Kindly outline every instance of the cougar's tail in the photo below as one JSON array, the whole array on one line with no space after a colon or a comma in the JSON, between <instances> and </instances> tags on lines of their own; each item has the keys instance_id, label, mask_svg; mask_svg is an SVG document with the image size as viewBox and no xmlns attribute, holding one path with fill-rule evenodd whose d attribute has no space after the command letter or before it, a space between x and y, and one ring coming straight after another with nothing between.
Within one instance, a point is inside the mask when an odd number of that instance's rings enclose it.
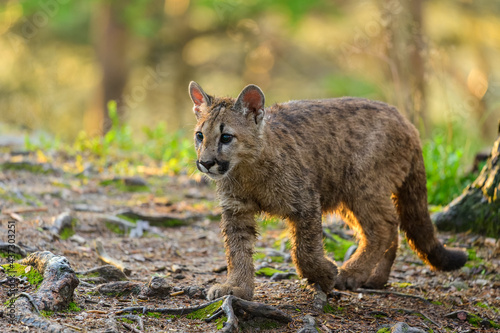
<instances>
[{"instance_id":1,"label":"cougar's tail","mask_svg":"<svg viewBox=\"0 0 500 333\"><path fill-rule=\"evenodd\" d=\"M467 260L468 256L465 252L458 250L447 249L437 240L433 226L428 211L426 180L424 164L422 154L419 148L413 159L412 165L409 174L396 195L396 206L401 222L401 229L405 231L409 244L422 260L428 264L434 269L445 271L449 271L457 269L463 266Z\"/></svg>"}]
</instances>

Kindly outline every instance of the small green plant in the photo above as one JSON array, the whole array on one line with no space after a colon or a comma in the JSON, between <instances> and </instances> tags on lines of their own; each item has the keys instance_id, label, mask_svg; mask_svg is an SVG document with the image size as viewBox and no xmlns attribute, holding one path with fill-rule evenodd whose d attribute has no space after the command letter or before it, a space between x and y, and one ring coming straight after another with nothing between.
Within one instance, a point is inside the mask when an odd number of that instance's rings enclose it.
<instances>
[{"instance_id":1,"label":"small green plant","mask_svg":"<svg viewBox=\"0 0 500 333\"><path fill-rule=\"evenodd\" d=\"M329 254L333 254L334 259L337 261L343 261L345 254L350 246L357 244L352 241L346 240L335 234L331 234L326 228L325 231L334 239L328 238L324 238L324 243L325 249Z\"/></svg>"},{"instance_id":2,"label":"small green plant","mask_svg":"<svg viewBox=\"0 0 500 333\"><path fill-rule=\"evenodd\" d=\"M447 142L443 134L438 133L423 145L423 155L426 171L427 180L428 200L431 205L446 205L456 197L461 194L464 188L471 183L477 176L477 174L466 174L466 166L463 161L463 150Z\"/></svg>"}]
</instances>

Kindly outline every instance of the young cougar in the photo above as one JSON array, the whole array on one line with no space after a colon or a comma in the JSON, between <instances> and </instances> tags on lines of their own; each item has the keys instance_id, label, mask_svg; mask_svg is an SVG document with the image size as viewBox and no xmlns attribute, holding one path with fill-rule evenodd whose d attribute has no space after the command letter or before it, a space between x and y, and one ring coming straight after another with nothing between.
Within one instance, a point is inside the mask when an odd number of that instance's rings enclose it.
<instances>
[{"instance_id":1,"label":"young cougar","mask_svg":"<svg viewBox=\"0 0 500 333\"><path fill-rule=\"evenodd\" d=\"M226 283L213 285L207 296L212 299L230 294L246 299L252 299L254 288L254 268L252 256L257 230L254 215L263 212L279 216L286 220L290 232L293 260L299 274L311 283L317 283L326 293L332 289L355 289L359 287L382 288L387 281L398 248L398 226L405 232L409 243L423 261L434 269L447 271L461 268L468 258L463 251L446 249L437 239L428 213L425 171L418 132L395 108L384 103L358 98L340 98L320 100L300 100L264 107L265 98L260 88L254 85L246 86L236 99L215 97L206 94L196 82L190 82L189 89L197 122L195 133L198 169L216 182L222 213L221 227L224 238L228 268L228 277ZM337 212L357 233L360 245L353 256L338 269L334 262L325 256L322 239L322 215L326 212Z\"/></svg>"}]
</instances>

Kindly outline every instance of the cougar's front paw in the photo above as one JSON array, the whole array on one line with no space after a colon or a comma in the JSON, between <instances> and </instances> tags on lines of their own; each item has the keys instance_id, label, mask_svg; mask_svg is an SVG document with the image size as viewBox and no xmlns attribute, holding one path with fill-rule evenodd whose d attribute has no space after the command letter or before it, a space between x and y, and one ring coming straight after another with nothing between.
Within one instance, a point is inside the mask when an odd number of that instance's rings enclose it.
<instances>
[{"instance_id":1,"label":"cougar's front paw","mask_svg":"<svg viewBox=\"0 0 500 333\"><path fill-rule=\"evenodd\" d=\"M316 266L314 270L309 269L300 271L301 275L307 279L309 283L317 283L326 294L333 289L335 285L336 280L338 271L336 264L330 260L326 259L320 263L322 264Z\"/></svg>"},{"instance_id":2,"label":"cougar's front paw","mask_svg":"<svg viewBox=\"0 0 500 333\"><path fill-rule=\"evenodd\" d=\"M351 270L347 270L340 267L335 286L335 288L341 290L349 289L350 290L354 290L362 286L365 281L366 281L367 277L362 274L354 272Z\"/></svg>"},{"instance_id":3,"label":"cougar's front paw","mask_svg":"<svg viewBox=\"0 0 500 333\"><path fill-rule=\"evenodd\" d=\"M209 289L207 296L207 300L213 300L221 297L227 295L233 295L240 298L247 300L251 300L253 296L253 289L249 288L244 288L227 284L216 284Z\"/></svg>"}]
</instances>

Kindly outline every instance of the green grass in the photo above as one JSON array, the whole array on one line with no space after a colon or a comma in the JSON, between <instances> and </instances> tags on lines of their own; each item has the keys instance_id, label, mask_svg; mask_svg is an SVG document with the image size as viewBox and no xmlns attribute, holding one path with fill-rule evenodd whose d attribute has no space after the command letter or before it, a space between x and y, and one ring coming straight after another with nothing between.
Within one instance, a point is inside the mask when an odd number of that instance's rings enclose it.
<instances>
[{"instance_id":1,"label":"green grass","mask_svg":"<svg viewBox=\"0 0 500 333\"><path fill-rule=\"evenodd\" d=\"M357 244L352 241L346 240L335 234L330 234L334 240L332 240L329 238L324 238L324 242L325 250L329 253L333 254L334 259L337 261L343 261L345 254L350 246ZM327 229L324 230L329 233Z\"/></svg>"},{"instance_id":2,"label":"green grass","mask_svg":"<svg viewBox=\"0 0 500 333\"><path fill-rule=\"evenodd\" d=\"M138 165L153 164L160 164L162 173L173 174L184 172L193 173L195 169L196 154L193 145L193 140L181 131L172 132L167 129L167 125L163 122L158 123L156 127L143 129L142 133L135 133L130 126L119 119L116 107L116 102L110 101L107 106L112 125L110 130L103 136L92 136L84 131L80 132L74 142L67 144L55 139L45 138L36 143L30 141L29 137L25 138L25 148L34 151L41 151L60 150L75 158L77 171L83 171L85 164L89 162L101 169L107 169L116 175L136 175Z\"/></svg>"},{"instance_id":3,"label":"green grass","mask_svg":"<svg viewBox=\"0 0 500 333\"><path fill-rule=\"evenodd\" d=\"M471 166L472 162L472 158L468 158L464 159L464 147L463 138L452 139L448 139L441 130L437 130L429 140L425 141L423 148L423 156L426 170L428 197L428 202L432 205L445 205L461 194L464 189L475 180L479 173L469 174L467 173ZM455 132L460 132L456 129Z\"/></svg>"},{"instance_id":4,"label":"green grass","mask_svg":"<svg viewBox=\"0 0 500 333\"><path fill-rule=\"evenodd\" d=\"M269 267L264 267L255 272L256 275L262 275L270 277L274 274L277 273L287 273L283 271L282 271Z\"/></svg>"}]
</instances>

